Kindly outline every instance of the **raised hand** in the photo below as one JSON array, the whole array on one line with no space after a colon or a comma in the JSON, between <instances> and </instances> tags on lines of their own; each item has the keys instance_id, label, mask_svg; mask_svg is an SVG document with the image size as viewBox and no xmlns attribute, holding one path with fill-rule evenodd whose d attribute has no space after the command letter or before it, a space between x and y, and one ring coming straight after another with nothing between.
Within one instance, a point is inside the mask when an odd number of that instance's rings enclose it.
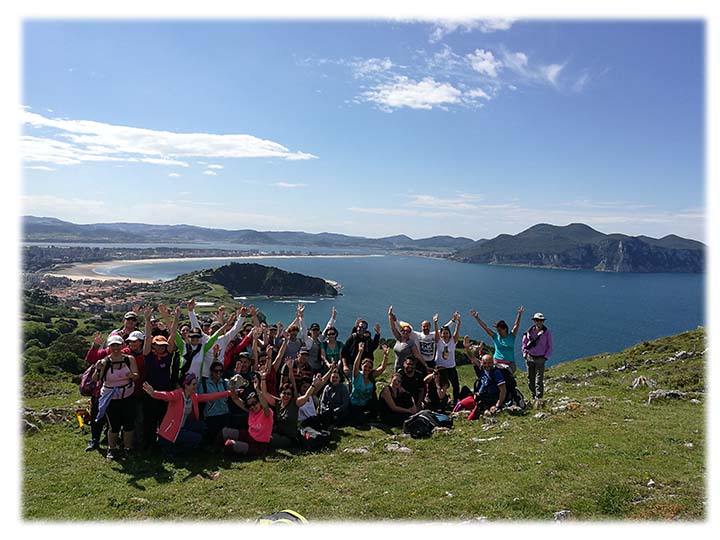
<instances>
[{"instance_id":1,"label":"raised hand","mask_svg":"<svg viewBox=\"0 0 720 540\"><path fill-rule=\"evenodd\" d=\"M382 346L382 350L383 356L387 357L389 353L389 347L387 344L383 344Z\"/></svg>"},{"instance_id":2,"label":"raised hand","mask_svg":"<svg viewBox=\"0 0 720 540\"><path fill-rule=\"evenodd\" d=\"M194 311L195 307L196 307L196 303L193 297L187 303L187 307L188 311Z\"/></svg>"},{"instance_id":3,"label":"raised hand","mask_svg":"<svg viewBox=\"0 0 720 540\"><path fill-rule=\"evenodd\" d=\"M472 309L470 310L470 314L473 318L477 318L478 316L478 312L476 310Z\"/></svg>"},{"instance_id":4,"label":"raised hand","mask_svg":"<svg viewBox=\"0 0 720 540\"><path fill-rule=\"evenodd\" d=\"M437 323L439 319L439 314L437 313L436 312L433 316L432 321L433 319L433 323L437 324Z\"/></svg>"},{"instance_id":5,"label":"raised hand","mask_svg":"<svg viewBox=\"0 0 720 540\"><path fill-rule=\"evenodd\" d=\"M168 314L168 310L167 306L163 303L159 303L157 308L160 313L164 315L166 315Z\"/></svg>"},{"instance_id":6,"label":"raised hand","mask_svg":"<svg viewBox=\"0 0 720 540\"><path fill-rule=\"evenodd\" d=\"M132 311L136 312L134 313L139 313L140 311L140 305L134 302Z\"/></svg>"},{"instance_id":7,"label":"raised hand","mask_svg":"<svg viewBox=\"0 0 720 540\"><path fill-rule=\"evenodd\" d=\"M378 323L377 322L374 326L374 330L376 334L380 334L381 330L380 324Z\"/></svg>"},{"instance_id":8,"label":"raised hand","mask_svg":"<svg viewBox=\"0 0 720 540\"><path fill-rule=\"evenodd\" d=\"M364 352L365 347L365 343L361 341L361 342L358 343L358 351L360 352Z\"/></svg>"},{"instance_id":9,"label":"raised hand","mask_svg":"<svg viewBox=\"0 0 720 540\"><path fill-rule=\"evenodd\" d=\"M152 313L152 308L149 304L143 308L142 312L144 316L146 321L149 321L151 317Z\"/></svg>"},{"instance_id":10,"label":"raised hand","mask_svg":"<svg viewBox=\"0 0 720 540\"><path fill-rule=\"evenodd\" d=\"M337 317L337 311L335 307L332 307L331 312L331 318L336 319Z\"/></svg>"},{"instance_id":11,"label":"raised hand","mask_svg":"<svg viewBox=\"0 0 720 540\"><path fill-rule=\"evenodd\" d=\"M245 304L241 304L240 307L237 312L239 315L240 316L245 317L247 314L247 306L246 308Z\"/></svg>"},{"instance_id":12,"label":"raised hand","mask_svg":"<svg viewBox=\"0 0 720 540\"><path fill-rule=\"evenodd\" d=\"M471 345L469 336L467 335L466 334L463 338L463 346L468 352Z\"/></svg>"},{"instance_id":13,"label":"raised hand","mask_svg":"<svg viewBox=\"0 0 720 540\"><path fill-rule=\"evenodd\" d=\"M259 326L257 326L252 329L252 334L254 339L258 339L263 333L263 328Z\"/></svg>"},{"instance_id":14,"label":"raised hand","mask_svg":"<svg viewBox=\"0 0 720 540\"><path fill-rule=\"evenodd\" d=\"M151 395L154 393L154 389L148 382L144 382L143 385L143 390L149 394Z\"/></svg>"},{"instance_id":15,"label":"raised hand","mask_svg":"<svg viewBox=\"0 0 720 540\"><path fill-rule=\"evenodd\" d=\"M93 342L98 348L102 345L104 340L103 340L101 332L97 331L96 331L93 336Z\"/></svg>"},{"instance_id":16,"label":"raised hand","mask_svg":"<svg viewBox=\"0 0 720 540\"><path fill-rule=\"evenodd\" d=\"M518 309L518 313L521 314L524 312L524 308L521 304Z\"/></svg>"},{"instance_id":17,"label":"raised hand","mask_svg":"<svg viewBox=\"0 0 720 540\"><path fill-rule=\"evenodd\" d=\"M174 310L174 315L176 319L180 319L179 318L181 314L181 306L179 305L177 305Z\"/></svg>"}]
</instances>

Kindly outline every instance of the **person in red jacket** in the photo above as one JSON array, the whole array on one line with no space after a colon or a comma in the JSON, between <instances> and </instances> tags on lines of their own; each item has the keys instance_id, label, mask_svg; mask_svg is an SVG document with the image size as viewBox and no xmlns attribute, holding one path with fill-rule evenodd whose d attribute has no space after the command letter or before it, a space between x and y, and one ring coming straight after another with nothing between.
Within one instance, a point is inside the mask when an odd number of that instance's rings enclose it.
<instances>
[{"instance_id":1,"label":"person in red jacket","mask_svg":"<svg viewBox=\"0 0 720 540\"><path fill-rule=\"evenodd\" d=\"M198 403L228 398L234 390L234 384L230 382L230 390L204 394L197 394L197 376L191 372L185 375L180 383L180 388L172 391L155 391L149 383L145 382L142 388L153 398L168 402L167 412L158 430L159 440L165 451L171 455L177 453L195 449L200 445L205 428L205 424L199 418Z\"/></svg>"}]
</instances>

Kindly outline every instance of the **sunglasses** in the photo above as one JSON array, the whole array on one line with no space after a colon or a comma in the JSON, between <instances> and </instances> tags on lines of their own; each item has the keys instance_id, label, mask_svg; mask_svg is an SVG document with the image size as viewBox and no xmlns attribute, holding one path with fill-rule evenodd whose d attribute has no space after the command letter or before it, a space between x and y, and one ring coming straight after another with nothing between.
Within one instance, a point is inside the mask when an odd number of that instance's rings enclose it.
<instances>
[{"instance_id":1,"label":"sunglasses","mask_svg":"<svg viewBox=\"0 0 720 540\"><path fill-rule=\"evenodd\" d=\"M224 371L221 369L213 369L212 372L215 373L221 373Z\"/></svg>"},{"instance_id":2,"label":"sunglasses","mask_svg":"<svg viewBox=\"0 0 720 540\"><path fill-rule=\"evenodd\" d=\"M280 393L282 394L280 395L285 396L292 396L292 392L286 391L284 391Z\"/></svg>"},{"instance_id":3,"label":"sunglasses","mask_svg":"<svg viewBox=\"0 0 720 540\"><path fill-rule=\"evenodd\" d=\"M254 407L254 406L259 404L258 400L253 402L248 402L247 406L250 407Z\"/></svg>"}]
</instances>

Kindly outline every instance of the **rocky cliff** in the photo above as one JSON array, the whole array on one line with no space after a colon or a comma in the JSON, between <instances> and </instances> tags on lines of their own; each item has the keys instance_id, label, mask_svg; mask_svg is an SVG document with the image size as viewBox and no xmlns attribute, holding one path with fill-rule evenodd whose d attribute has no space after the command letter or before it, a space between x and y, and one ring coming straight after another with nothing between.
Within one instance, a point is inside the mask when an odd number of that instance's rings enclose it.
<instances>
[{"instance_id":1,"label":"rocky cliff","mask_svg":"<svg viewBox=\"0 0 720 540\"><path fill-rule=\"evenodd\" d=\"M583 224L573 224L563 227L541 224L515 235L502 235L455 252L450 258L464 262L491 264L531 266L616 272L679 272L698 273L704 270L704 245L699 242L680 238L672 235L659 239L644 237L632 237L620 234L605 235Z\"/></svg>"}]
</instances>

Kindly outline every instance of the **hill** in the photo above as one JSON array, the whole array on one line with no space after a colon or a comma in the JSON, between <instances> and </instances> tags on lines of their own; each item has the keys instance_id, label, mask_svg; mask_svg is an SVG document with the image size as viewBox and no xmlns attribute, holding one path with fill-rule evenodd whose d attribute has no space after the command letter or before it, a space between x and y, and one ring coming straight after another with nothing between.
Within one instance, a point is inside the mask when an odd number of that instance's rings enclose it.
<instances>
[{"instance_id":1,"label":"hill","mask_svg":"<svg viewBox=\"0 0 720 540\"><path fill-rule=\"evenodd\" d=\"M616 354L604 354L550 367L546 379L546 399L541 407L522 416L499 415L496 422L469 422L458 418L453 429L424 440L407 439L396 429L337 429L331 447L318 453L278 453L257 461L235 461L218 454L206 453L172 461L152 457L109 463L98 453L85 454L86 434L81 434L74 416L78 401L77 385L66 378L26 376L23 381L24 417L38 426L22 435L22 519L31 521L252 520L265 513L292 507L312 521L427 520L442 522L596 520L666 521L707 519L705 391L704 377L707 351L703 328L638 345ZM461 384L472 383L472 369L460 368Z\"/></svg>"},{"instance_id":2,"label":"hill","mask_svg":"<svg viewBox=\"0 0 720 540\"><path fill-rule=\"evenodd\" d=\"M683 272L698 273L704 271L704 244L672 235L659 239L643 236L633 237L621 234L606 235L586 225L577 223L561 227L547 224L538 224L516 235L502 234L490 240L479 241L452 254L450 258L461 262L590 270L614 272Z\"/></svg>"},{"instance_id":3,"label":"hill","mask_svg":"<svg viewBox=\"0 0 720 540\"><path fill-rule=\"evenodd\" d=\"M250 296L255 295L278 296L337 296L338 292L335 288L323 279L285 271L278 268L251 263L233 263L219 267L192 273L197 279L222 286L233 296Z\"/></svg>"},{"instance_id":4,"label":"hill","mask_svg":"<svg viewBox=\"0 0 720 540\"><path fill-rule=\"evenodd\" d=\"M450 252L473 243L471 238L442 236L414 240L404 235L381 238L358 237L326 232L315 234L296 231L258 231L250 229L230 230L209 228L186 225L157 225L133 223L114 223L76 224L49 217L22 216L22 239L26 242L107 242L159 243L212 242L263 245L271 246L278 245L301 247L313 247L343 249L408 250Z\"/></svg>"}]
</instances>

